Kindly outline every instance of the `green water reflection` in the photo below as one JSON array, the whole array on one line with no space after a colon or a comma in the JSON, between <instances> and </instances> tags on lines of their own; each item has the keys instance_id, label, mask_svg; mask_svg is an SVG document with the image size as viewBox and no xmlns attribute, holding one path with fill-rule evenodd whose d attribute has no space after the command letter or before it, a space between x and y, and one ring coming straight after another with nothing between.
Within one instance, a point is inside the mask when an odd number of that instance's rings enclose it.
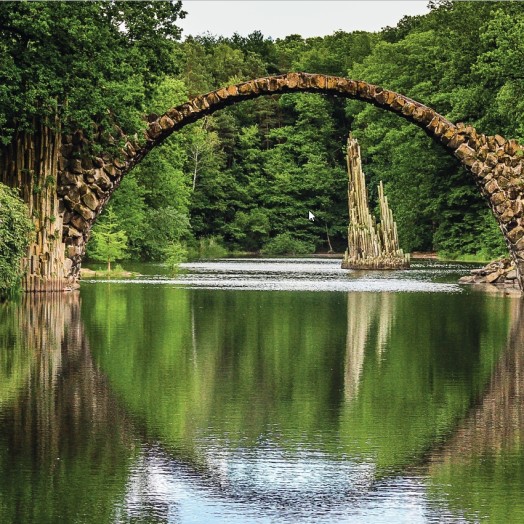
<instances>
[{"instance_id":1,"label":"green water reflection","mask_svg":"<svg viewBox=\"0 0 524 524\"><path fill-rule=\"evenodd\" d=\"M0 399L4 400L0 406L0 522L8 524L42 523L113 522L119 501L123 500L129 466L135 453L130 439L125 417L112 400L104 378L93 368L87 340L80 317L80 303L77 293L66 296L24 298L21 303L5 305L1 309L0 338L2 342L0 364Z\"/></svg>"},{"instance_id":2,"label":"green water reflection","mask_svg":"<svg viewBox=\"0 0 524 524\"><path fill-rule=\"evenodd\" d=\"M209 438L227 441L228 446L255 446L261 437L278 440L280 446L291 449L312 445L342 456L360 457L377 465L379 475L390 473L422 460L425 454L452 431L487 385L510 328L512 300L497 297L437 294L335 294L205 290L141 287L131 291L124 285L92 286L83 305L97 361L130 411L140 416L150 435L195 457L199 450L199 443Z\"/></svg>"},{"instance_id":3,"label":"green water reflection","mask_svg":"<svg viewBox=\"0 0 524 524\"><path fill-rule=\"evenodd\" d=\"M524 491L524 389L522 380L524 376L524 304L520 302L514 320L506 351L495 367L488 387L479 402L459 425L441 449L435 451L430 455L429 480L430 492L433 498L445 501L458 514L464 515L468 520L498 523L507 522L522 522L524 518L524 501L522 495Z\"/></svg>"},{"instance_id":4,"label":"green water reflection","mask_svg":"<svg viewBox=\"0 0 524 524\"><path fill-rule=\"evenodd\" d=\"M521 300L478 293L346 293L237 291L176 288L168 285L102 283L83 286L81 298L74 294L52 300L42 297L0 307L0 523L133 522L127 511L131 479L141 461L141 449L159 445L172 458L213 483L211 454L218 448L228 451L280 448L290 457L321 451L328 460L372 464L374 483L393 475L416 476L424 481L429 505L446 508L470 521L517 522L524 518L524 389L519 382L524 375L524 330ZM140 522L171 522L168 517L147 516L147 508L140 511Z\"/></svg>"}]
</instances>

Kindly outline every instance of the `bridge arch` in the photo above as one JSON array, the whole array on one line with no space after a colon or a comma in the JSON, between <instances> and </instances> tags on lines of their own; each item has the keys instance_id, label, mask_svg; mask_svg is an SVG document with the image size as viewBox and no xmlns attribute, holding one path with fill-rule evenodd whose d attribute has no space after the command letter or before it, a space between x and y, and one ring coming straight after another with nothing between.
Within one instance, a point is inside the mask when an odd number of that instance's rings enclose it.
<instances>
[{"instance_id":1,"label":"bridge arch","mask_svg":"<svg viewBox=\"0 0 524 524\"><path fill-rule=\"evenodd\" d=\"M296 92L310 92L363 101L392 112L422 128L427 134L454 155L468 171L493 212L505 239L516 268L520 287L524 290L524 149L514 140L508 140L499 135L489 136L479 133L471 126L460 123L454 124L432 109L403 95L366 82L319 74L291 73L282 75L261 78L225 87L197 97L181 105L171 108L159 117L151 117L143 139L123 137L125 144L118 157L106 155L80 159L85 142L81 133L65 139L66 148L60 166L58 192L64 211L63 238L66 246L72 280L78 277L81 262L93 223L124 176L154 148L186 125L227 106L266 95Z\"/></svg>"}]
</instances>

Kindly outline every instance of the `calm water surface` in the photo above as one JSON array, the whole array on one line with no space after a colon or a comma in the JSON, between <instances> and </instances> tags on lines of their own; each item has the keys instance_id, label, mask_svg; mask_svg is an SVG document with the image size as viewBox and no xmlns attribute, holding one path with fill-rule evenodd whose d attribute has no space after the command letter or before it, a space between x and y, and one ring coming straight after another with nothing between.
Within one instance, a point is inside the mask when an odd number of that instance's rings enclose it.
<instances>
[{"instance_id":1,"label":"calm water surface","mask_svg":"<svg viewBox=\"0 0 524 524\"><path fill-rule=\"evenodd\" d=\"M162 266L141 266L143 276L121 281L83 281L81 292L59 297L27 297L18 304L0 305L0 523L332 523L524 522L524 330L522 301L515 297L477 291L454 283L466 271L465 266L423 263L403 272L350 272L340 270L338 260L263 260L257 259L186 264L186 273L171 279Z\"/></svg>"}]
</instances>

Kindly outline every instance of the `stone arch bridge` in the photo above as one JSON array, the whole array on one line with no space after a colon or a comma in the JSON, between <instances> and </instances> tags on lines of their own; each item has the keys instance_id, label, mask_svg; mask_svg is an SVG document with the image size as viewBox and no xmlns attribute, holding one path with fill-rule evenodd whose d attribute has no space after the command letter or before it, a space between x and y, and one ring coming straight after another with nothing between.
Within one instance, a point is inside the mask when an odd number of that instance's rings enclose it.
<instances>
[{"instance_id":1,"label":"stone arch bridge","mask_svg":"<svg viewBox=\"0 0 524 524\"><path fill-rule=\"evenodd\" d=\"M58 291L75 285L78 280L81 262L93 223L125 175L144 158L146 154L172 134L186 125L229 105L265 95L295 92L309 92L364 101L397 114L425 130L428 135L441 144L466 167L496 218L516 266L520 288L524 290L524 148L514 140L508 140L499 135L485 136L466 124L454 124L432 109L401 94L361 81L316 74L290 73L283 75L256 79L207 93L169 110L159 117L151 118L142 140L121 136L125 144L117 156L106 154L92 156L91 145L80 130L72 136L61 135L42 128L36 139L21 135L3 151L0 161L0 182L21 187L24 198L31 206L37 231L37 239L30 249L27 274L24 284L26 291ZM19 147L26 142L26 149Z\"/></svg>"}]
</instances>

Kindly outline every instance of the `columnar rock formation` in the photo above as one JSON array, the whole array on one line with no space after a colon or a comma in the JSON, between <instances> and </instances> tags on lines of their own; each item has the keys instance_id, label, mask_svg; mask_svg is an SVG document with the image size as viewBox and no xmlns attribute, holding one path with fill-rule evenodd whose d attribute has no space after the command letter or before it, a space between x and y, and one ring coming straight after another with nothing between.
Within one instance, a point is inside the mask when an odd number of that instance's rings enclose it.
<instances>
[{"instance_id":1,"label":"columnar rock formation","mask_svg":"<svg viewBox=\"0 0 524 524\"><path fill-rule=\"evenodd\" d=\"M377 224L375 218L370 212L365 177L362 168L360 150L357 140L352 138L350 133L347 146L348 196L349 217L348 236L348 248L345 253L342 265L343 269L399 269L409 267L409 255L405 255L399 246L396 223L384 192L382 180L379 186L379 202L381 217L381 223Z\"/></svg>"},{"instance_id":2,"label":"columnar rock formation","mask_svg":"<svg viewBox=\"0 0 524 524\"><path fill-rule=\"evenodd\" d=\"M35 227L35 241L31 244L28 255L24 262L27 268L23 284L24 289L28 291L60 291L75 284L74 279L71 274L72 260L68 258L63 231L64 207L57 193L57 177L61 143L61 134L35 122L37 132L33 135L19 134L11 144L0 152L0 182L20 188L21 196L27 204Z\"/></svg>"},{"instance_id":3,"label":"columnar rock formation","mask_svg":"<svg viewBox=\"0 0 524 524\"><path fill-rule=\"evenodd\" d=\"M393 112L424 129L428 135L448 149L473 174L473 178L496 217L516 266L520 287L524 285L524 180L523 175L524 149L513 140L507 140L500 135L488 136L477 133L473 127L462 124L453 124L432 109L405 96L362 81L316 74L292 73L284 75L257 79L220 89L195 98L184 104L170 109L160 117L151 117L143 138L121 136L124 147L116 154L93 155L91 145L80 130L72 136L63 136L61 147L48 152L47 165L53 166L50 174L56 179L59 209L56 220L63 221L63 241L66 247L65 257L71 260L64 268L65 273L72 282L78 278L81 262L93 223L124 176L152 149L182 127L229 105L268 94L296 92L310 92L360 100ZM10 160L10 167L6 166L6 155L0 156L0 172L10 172L8 183L14 185L25 184L20 174L24 169L23 153ZM53 243L47 235L39 244L38 250L53 254L57 262L52 262L51 266L63 264L60 253L53 251ZM29 270L46 280L56 278L45 264L45 259ZM40 171L35 176L41 179Z\"/></svg>"}]
</instances>

